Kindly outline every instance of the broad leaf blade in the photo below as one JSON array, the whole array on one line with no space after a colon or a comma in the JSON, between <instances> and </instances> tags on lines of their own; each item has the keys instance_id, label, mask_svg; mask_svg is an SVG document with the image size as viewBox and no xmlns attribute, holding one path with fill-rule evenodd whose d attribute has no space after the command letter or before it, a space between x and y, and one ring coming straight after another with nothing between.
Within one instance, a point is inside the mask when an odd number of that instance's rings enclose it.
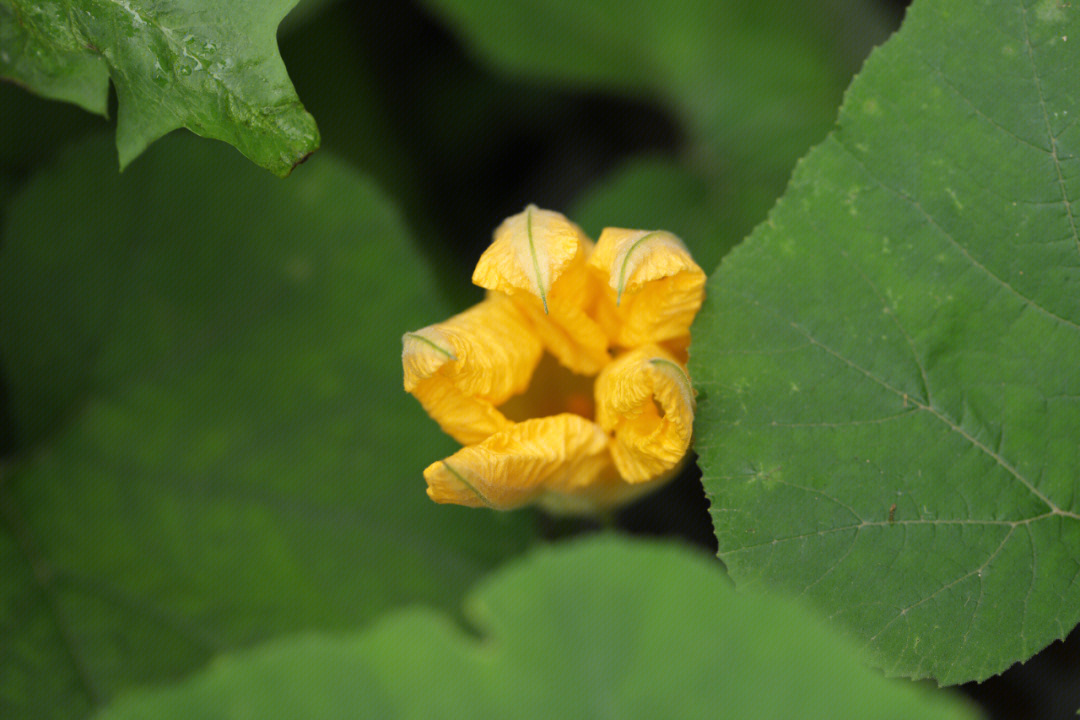
<instances>
[{"instance_id":1,"label":"broad leaf blade","mask_svg":"<svg viewBox=\"0 0 1080 720\"><path fill-rule=\"evenodd\" d=\"M268 717L317 719L346 717L625 718L694 717L873 719L878 718L968 718L973 714L945 693L885 680L861 665L848 643L824 631L813 616L797 606L776 599L736 596L715 565L676 547L603 539L548 550L491 578L472 594L466 606L482 637L469 636L440 614L420 609L391 616L359 636L340 638L317 636L286 640L221 659L205 672L171 689L134 693L100 715L101 720Z\"/></svg>"},{"instance_id":2,"label":"broad leaf blade","mask_svg":"<svg viewBox=\"0 0 1080 720\"><path fill-rule=\"evenodd\" d=\"M105 60L83 44L68 19L65 7L60 3L27 3L5 0L0 5L0 77L16 82L47 98L71 102L91 112L103 115L107 112L109 74Z\"/></svg>"},{"instance_id":3,"label":"broad leaf blade","mask_svg":"<svg viewBox=\"0 0 1080 720\"><path fill-rule=\"evenodd\" d=\"M421 472L425 464L450 453L453 446L401 388L400 333L449 314L395 210L370 184L330 158L316 160L305 174L284 185L222 148L177 136L122 177L101 165L109 147L101 141L80 145L53 170L34 178L9 207L0 262L0 341L16 419L28 431L26 451L0 478L0 554L11 572L0 590L0 713L5 717L73 717L71 707L92 705L133 684L177 678L218 652L290 630L354 628L390 606L416 601L451 605L480 572L521 548L529 534L527 516L486 514L435 505L426 498ZM64 214L54 211L57 197L72 199Z\"/></svg>"},{"instance_id":4,"label":"broad leaf blade","mask_svg":"<svg viewBox=\"0 0 1080 720\"><path fill-rule=\"evenodd\" d=\"M297 0L262 0L240 3L221 3L210 0L186 0L172 5L142 1L79 0L67 4L3 0L0 5L0 74L48 97L72 101L93 112L105 114L109 76L115 84L119 101L117 137L121 168L126 166L153 141L182 126L202 136L227 141L256 163L279 175L285 175L319 146L319 134L314 122L298 99L276 48L276 27Z\"/></svg>"},{"instance_id":5,"label":"broad leaf blade","mask_svg":"<svg viewBox=\"0 0 1080 720\"><path fill-rule=\"evenodd\" d=\"M1078 191L1080 91L1072 71L1080 61L1078 10L1055 2L963 2L916 1L900 34L873 55L847 94L836 131L800 164L787 193L764 224L711 277L706 305L694 330L692 373L702 391L697 444L722 556L738 584L771 586L802 593L863 639L886 672L955 683L992 676L1064 635L1080 620L1080 307L1080 246L1074 213Z\"/></svg>"}]
</instances>

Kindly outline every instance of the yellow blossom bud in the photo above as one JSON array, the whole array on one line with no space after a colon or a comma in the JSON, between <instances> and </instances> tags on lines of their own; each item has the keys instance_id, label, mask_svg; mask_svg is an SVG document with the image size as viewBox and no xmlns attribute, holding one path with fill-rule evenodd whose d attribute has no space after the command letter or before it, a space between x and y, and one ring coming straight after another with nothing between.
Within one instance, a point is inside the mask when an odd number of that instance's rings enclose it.
<instances>
[{"instance_id":1,"label":"yellow blossom bud","mask_svg":"<svg viewBox=\"0 0 1080 720\"><path fill-rule=\"evenodd\" d=\"M437 502L506 510L535 503L555 512L588 513L622 504L671 479L687 455L692 437L694 394L684 365L690 325L703 299L705 277L680 240L669 233L606 228L596 245L563 215L531 206L501 224L472 278L489 292L485 301L446 321L403 336L405 385L443 429L466 446L424 470L429 496ZM613 361L609 347L620 353Z\"/></svg>"},{"instance_id":2,"label":"yellow blossom bud","mask_svg":"<svg viewBox=\"0 0 1080 720\"><path fill-rule=\"evenodd\" d=\"M631 351L619 357L601 372L595 384L597 423L613 435L612 454L619 473L629 483L650 481L675 469L685 456L690 446L695 405L693 390L686 370L672 355L656 344Z\"/></svg>"}]
</instances>

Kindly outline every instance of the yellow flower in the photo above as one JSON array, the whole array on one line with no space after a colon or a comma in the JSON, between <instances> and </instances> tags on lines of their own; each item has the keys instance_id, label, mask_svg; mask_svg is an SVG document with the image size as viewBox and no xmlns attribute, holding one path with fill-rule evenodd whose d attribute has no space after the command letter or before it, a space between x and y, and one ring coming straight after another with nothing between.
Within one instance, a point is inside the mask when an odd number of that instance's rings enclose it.
<instances>
[{"instance_id":1,"label":"yellow flower","mask_svg":"<svg viewBox=\"0 0 1080 720\"><path fill-rule=\"evenodd\" d=\"M563 215L531 206L502 223L476 266L472 281L489 292L482 302L449 320L403 335L404 384L441 428L465 446L449 458L433 463L424 471L428 495L437 502L506 510L536 503L556 512L587 513L622 504L672 479L691 446L695 396L685 366L691 323L704 298L705 276L680 240L669 232L606 228L595 243Z\"/></svg>"}]
</instances>

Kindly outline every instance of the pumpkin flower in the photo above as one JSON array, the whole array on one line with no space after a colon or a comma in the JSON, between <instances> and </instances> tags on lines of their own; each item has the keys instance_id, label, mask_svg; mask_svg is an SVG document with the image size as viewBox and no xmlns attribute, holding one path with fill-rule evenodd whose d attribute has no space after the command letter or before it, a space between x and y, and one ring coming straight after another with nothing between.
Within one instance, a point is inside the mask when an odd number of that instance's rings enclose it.
<instances>
[{"instance_id":1,"label":"pumpkin flower","mask_svg":"<svg viewBox=\"0 0 1080 720\"><path fill-rule=\"evenodd\" d=\"M451 319L403 335L404 385L442 429L465 447L424 470L428 496L436 502L507 510L534 503L560 513L591 513L617 506L660 486L678 472L691 444L695 397L685 365L692 321L704 299L705 276L680 240L669 232L606 228L595 243L563 215L532 206L502 222L476 267L472 281L488 291L483 301Z\"/></svg>"}]
</instances>

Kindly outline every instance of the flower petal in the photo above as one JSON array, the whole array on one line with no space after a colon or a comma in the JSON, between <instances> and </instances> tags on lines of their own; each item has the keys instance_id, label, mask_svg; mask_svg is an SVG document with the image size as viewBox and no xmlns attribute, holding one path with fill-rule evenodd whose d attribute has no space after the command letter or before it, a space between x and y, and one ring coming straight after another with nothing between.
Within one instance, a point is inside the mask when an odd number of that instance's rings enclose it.
<instances>
[{"instance_id":1,"label":"flower petal","mask_svg":"<svg viewBox=\"0 0 1080 720\"><path fill-rule=\"evenodd\" d=\"M651 345L631 351L619 357L598 376L595 389L598 422L604 430L614 434L612 453L615 464L622 478L631 484L655 480L677 469L687 452L691 443L694 412L693 390L685 369L671 354L659 346Z\"/></svg>"},{"instance_id":2,"label":"flower petal","mask_svg":"<svg viewBox=\"0 0 1080 720\"><path fill-rule=\"evenodd\" d=\"M431 417L437 421L445 432L464 444L478 442L513 425L495 407L514 395L525 391L542 354L542 347L522 314L507 297L493 294L472 308L444 322L403 335L404 388L417 398Z\"/></svg>"},{"instance_id":3,"label":"flower petal","mask_svg":"<svg viewBox=\"0 0 1080 720\"><path fill-rule=\"evenodd\" d=\"M437 502L507 510L523 506L545 495L572 495L585 490L599 480L609 481L614 476L607 434L593 422L574 414L565 414L528 420L492 435L479 444L463 448L448 459L431 464L424 472L430 498Z\"/></svg>"},{"instance_id":4,"label":"flower petal","mask_svg":"<svg viewBox=\"0 0 1080 720\"><path fill-rule=\"evenodd\" d=\"M582 252L586 239L582 231L560 213L540 209L530 203L523 212L508 218L495 230L493 242L482 255L473 274L473 282L481 287L510 294L520 291L531 293L540 300L546 312L551 288L571 262Z\"/></svg>"},{"instance_id":5,"label":"flower petal","mask_svg":"<svg viewBox=\"0 0 1080 720\"><path fill-rule=\"evenodd\" d=\"M472 281L482 287L509 295L527 316L547 350L568 368L580 374L594 375L611 359L607 351L608 339L598 323L585 310L592 305L599 286L586 268L586 258L593 249L593 244L579 228L560 214L530 205L521 213L506 219L495 232L493 244L480 256Z\"/></svg>"},{"instance_id":6,"label":"flower petal","mask_svg":"<svg viewBox=\"0 0 1080 720\"><path fill-rule=\"evenodd\" d=\"M603 281L604 290L597 302L595 314L614 345L625 348L682 339L689 335L690 326L704 299L705 274L692 258L681 240L667 231L652 231L605 228L589 260L590 269Z\"/></svg>"},{"instance_id":7,"label":"flower petal","mask_svg":"<svg viewBox=\"0 0 1080 720\"><path fill-rule=\"evenodd\" d=\"M534 297L521 293L512 296L516 304L530 320L535 331L547 350L563 365L574 372L583 375L595 375L612 359L608 351L609 340L603 329L586 311L595 301L598 289L589 274L583 253L554 284L548 298L547 314Z\"/></svg>"}]
</instances>

